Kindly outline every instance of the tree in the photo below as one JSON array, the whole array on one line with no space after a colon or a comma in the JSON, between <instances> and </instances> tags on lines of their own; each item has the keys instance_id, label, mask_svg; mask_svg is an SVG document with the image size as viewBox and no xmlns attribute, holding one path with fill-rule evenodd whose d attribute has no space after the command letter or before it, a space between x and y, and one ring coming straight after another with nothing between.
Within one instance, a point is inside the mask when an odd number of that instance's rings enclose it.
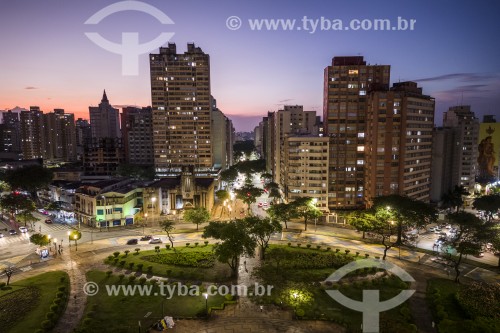
<instances>
[{"instance_id":1,"label":"tree","mask_svg":"<svg viewBox=\"0 0 500 333\"><path fill-rule=\"evenodd\" d=\"M248 205L248 212L250 212L250 206L251 204L256 202L257 198L261 196L263 192L263 190L252 185L247 185L235 190L236 196L236 197L241 200L246 204Z\"/></svg>"},{"instance_id":2,"label":"tree","mask_svg":"<svg viewBox=\"0 0 500 333\"><path fill-rule=\"evenodd\" d=\"M482 220L473 214L464 211L448 214L448 217L454 225L456 225L458 229L454 237L447 239L444 243L441 248L443 252L447 253L452 263L456 274L455 278L455 282L459 283L460 267L463 255L477 255L481 252L483 247L486 243L493 242L499 237L499 229L494 223ZM457 255L455 256L451 254L454 249Z\"/></svg>"},{"instance_id":3,"label":"tree","mask_svg":"<svg viewBox=\"0 0 500 333\"><path fill-rule=\"evenodd\" d=\"M11 170L7 171L4 180L9 184L12 189L22 189L27 191L31 194L33 199L37 200L37 195L36 191L49 185L53 178L53 172L49 169L45 168L40 165L31 165L25 167Z\"/></svg>"},{"instance_id":4,"label":"tree","mask_svg":"<svg viewBox=\"0 0 500 333\"><path fill-rule=\"evenodd\" d=\"M270 207L267 212L271 219L276 220L279 222L283 222L285 225L285 229L287 229L287 222L291 219L296 217L297 215L295 208L290 204L282 203L278 204L277 204Z\"/></svg>"},{"instance_id":5,"label":"tree","mask_svg":"<svg viewBox=\"0 0 500 333\"><path fill-rule=\"evenodd\" d=\"M33 216L32 212L28 211L24 211L16 215L17 219L23 222L25 227L27 226L27 222L31 224L31 228L34 228L34 222L36 222L39 220L34 216Z\"/></svg>"},{"instance_id":6,"label":"tree","mask_svg":"<svg viewBox=\"0 0 500 333\"><path fill-rule=\"evenodd\" d=\"M36 233L31 236L30 237L30 242L36 245L41 246L45 246L50 244L50 237L49 239L48 235L45 235L38 233Z\"/></svg>"},{"instance_id":7,"label":"tree","mask_svg":"<svg viewBox=\"0 0 500 333\"><path fill-rule=\"evenodd\" d=\"M219 201L223 202L224 201L229 199L230 197L230 195L228 191L224 190L217 190L215 194Z\"/></svg>"},{"instance_id":8,"label":"tree","mask_svg":"<svg viewBox=\"0 0 500 333\"><path fill-rule=\"evenodd\" d=\"M173 237L171 233L172 233L175 228L174 221L168 220L163 220L165 221L160 221L160 226L162 230L166 232L168 238L172 248L175 252L175 250L173 242Z\"/></svg>"},{"instance_id":9,"label":"tree","mask_svg":"<svg viewBox=\"0 0 500 333\"><path fill-rule=\"evenodd\" d=\"M245 221L249 227L250 232L255 239L258 245L260 246L262 255L262 259L265 259L265 251L267 250L270 238L273 233L280 232L282 229L281 224L277 220L266 218L262 218L257 216L245 218Z\"/></svg>"},{"instance_id":10,"label":"tree","mask_svg":"<svg viewBox=\"0 0 500 333\"><path fill-rule=\"evenodd\" d=\"M0 198L0 206L4 209L8 210L13 217L16 213L20 215L33 212L36 210L36 206L34 202L27 196L16 192L12 192L11 194L5 195Z\"/></svg>"},{"instance_id":11,"label":"tree","mask_svg":"<svg viewBox=\"0 0 500 333\"><path fill-rule=\"evenodd\" d=\"M4 273L7 277L7 280L6 285L8 286L10 282L11 277L14 271L13 272L13 268L9 267L9 268L4 269Z\"/></svg>"},{"instance_id":12,"label":"tree","mask_svg":"<svg viewBox=\"0 0 500 333\"><path fill-rule=\"evenodd\" d=\"M296 211L296 215L299 217L303 217L304 219L305 230L307 230L308 220L318 218L323 215L319 209L315 206L314 199L309 197L300 197L291 203L291 205Z\"/></svg>"},{"instance_id":13,"label":"tree","mask_svg":"<svg viewBox=\"0 0 500 333\"><path fill-rule=\"evenodd\" d=\"M373 228L373 222L370 215L365 212L361 211L357 211L350 213L348 216L349 224L350 224L355 227L357 231L362 231L362 238L365 239L365 233L371 231Z\"/></svg>"},{"instance_id":14,"label":"tree","mask_svg":"<svg viewBox=\"0 0 500 333\"><path fill-rule=\"evenodd\" d=\"M154 167L150 166L143 166L131 164L123 163L118 166L116 173L118 176L131 178L141 180L153 180L155 176L155 172Z\"/></svg>"},{"instance_id":15,"label":"tree","mask_svg":"<svg viewBox=\"0 0 500 333\"><path fill-rule=\"evenodd\" d=\"M212 238L221 240L221 243L215 246L214 253L218 260L223 263L227 263L231 269L232 273L232 276L236 276L239 256L246 255L250 257L254 256L256 244L255 238L250 235L247 223L243 220L239 219L228 222L211 222L205 228L202 238Z\"/></svg>"},{"instance_id":16,"label":"tree","mask_svg":"<svg viewBox=\"0 0 500 333\"><path fill-rule=\"evenodd\" d=\"M494 214L497 213L500 208L500 195L498 194L489 194L491 195L486 195L476 198L473 203L473 208L477 210L486 212L487 220L490 221Z\"/></svg>"},{"instance_id":17,"label":"tree","mask_svg":"<svg viewBox=\"0 0 500 333\"><path fill-rule=\"evenodd\" d=\"M281 200L281 194L279 190L280 189L275 188L271 188L269 192L269 197L273 198L273 202L277 202L277 201Z\"/></svg>"},{"instance_id":18,"label":"tree","mask_svg":"<svg viewBox=\"0 0 500 333\"><path fill-rule=\"evenodd\" d=\"M220 175L222 181L229 185L227 186L226 187L226 188L232 184L233 183L234 183L238 176L238 170L233 166L231 166L231 167L227 169L222 171Z\"/></svg>"},{"instance_id":19,"label":"tree","mask_svg":"<svg viewBox=\"0 0 500 333\"><path fill-rule=\"evenodd\" d=\"M207 222L210 218L210 214L206 208L202 207L196 207L196 208L188 210L185 211L184 216L184 220L196 224L197 228L198 231L199 229L199 224L201 224Z\"/></svg>"},{"instance_id":20,"label":"tree","mask_svg":"<svg viewBox=\"0 0 500 333\"><path fill-rule=\"evenodd\" d=\"M239 141L234 144L233 147L234 156L235 160L239 160L241 156L242 157L246 157L248 159L253 151L255 150L255 145L253 140L246 140L244 141Z\"/></svg>"},{"instance_id":21,"label":"tree","mask_svg":"<svg viewBox=\"0 0 500 333\"><path fill-rule=\"evenodd\" d=\"M381 209L391 210L393 219L397 225L397 244L402 244L402 234L404 228L412 227L419 228L424 226L437 220L437 212L435 208L428 204L421 201L415 200L405 196L395 195L390 195L386 196L375 197L373 208L377 211Z\"/></svg>"}]
</instances>

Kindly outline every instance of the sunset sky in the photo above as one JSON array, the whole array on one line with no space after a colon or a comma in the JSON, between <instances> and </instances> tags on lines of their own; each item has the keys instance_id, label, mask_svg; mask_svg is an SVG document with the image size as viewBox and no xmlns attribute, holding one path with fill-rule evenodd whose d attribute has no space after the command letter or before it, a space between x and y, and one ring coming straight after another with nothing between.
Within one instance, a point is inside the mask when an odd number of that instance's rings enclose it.
<instances>
[{"instance_id":1,"label":"sunset sky","mask_svg":"<svg viewBox=\"0 0 500 333\"><path fill-rule=\"evenodd\" d=\"M99 103L104 88L113 105L151 105L148 53L139 56L139 74L135 76L122 76L121 56L102 49L87 38L84 32L97 32L110 41L120 44L122 32L138 32L142 43L148 42L163 32L175 33L170 42L176 42L178 51L185 52L187 42L193 42L211 56L211 75L212 93L217 100L219 108L234 121L237 130L251 130L267 112L279 109L282 104L300 104L321 114L323 93L323 69L330 64L333 56L362 55L369 64L391 64L391 81L417 80L426 93L436 98L436 123L441 124L442 112L452 105L469 103L477 115L500 114L500 45L498 41L500 2L491 0L467 1L433 0L409 1L405 0L311 1L188 1L144 0L168 16L175 24L164 25L148 14L135 11L116 12L95 25L84 25L85 21L99 10L118 1L19 0L0 2L0 110L37 105L47 112L57 108L63 108L79 117L88 118L88 107ZM395 22L398 16L416 20L415 31L317 31L251 31L248 19L296 19L298 24L304 16L313 19L341 19L347 22L353 19L390 19ZM229 30L225 23L229 16L239 16L244 24L237 30Z\"/></svg>"}]
</instances>

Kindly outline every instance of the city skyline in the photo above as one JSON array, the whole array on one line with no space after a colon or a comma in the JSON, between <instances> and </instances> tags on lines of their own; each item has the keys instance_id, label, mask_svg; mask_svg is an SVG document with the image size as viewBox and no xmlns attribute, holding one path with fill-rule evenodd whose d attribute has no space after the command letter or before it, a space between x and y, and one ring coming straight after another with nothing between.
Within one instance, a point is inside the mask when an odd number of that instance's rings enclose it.
<instances>
[{"instance_id":1,"label":"city skyline","mask_svg":"<svg viewBox=\"0 0 500 333\"><path fill-rule=\"evenodd\" d=\"M436 123L441 124L443 112L453 105L470 104L479 118L486 114L496 114L500 99L495 93L500 87L500 64L496 60L500 55L500 47L490 41L491 32L499 30L500 24L494 16L496 4L481 7L476 5L451 2L434 3L427 1L402 5L396 2L349 4L337 2L315 4L314 8L301 4L292 4L280 1L265 5L219 1L209 7L197 1L181 2L144 1L168 15L175 24L165 27L146 14L130 11L111 15L94 27L83 23L95 13L116 1L101 1L89 3L61 3L50 0L43 3L24 1L1 4L0 23L4 51L0 57L2 75L0 109L37 106L46 113L60 107L77 117L88 118L88 106L95 106L104 88L115 106L136 105L142 107L151 105L151 101L147 53L139 56L139 76L122 76L120 56L101 49L85 36L86 31L97 31L110 40L118 43L122 32L138 31L141 44L155 38L162 30L176 33L168 42L178 43L180 52L184 52L186 43L193 42L211 56L212 94L217 97L219 109L234 121L237 131L250 131L267 112L281 109L283 105L304 105L304 110L313 110L321 115L323 96L323 71L334 56L362 55L369 64L389 64L392 69L392 82L415 80L426 94L436 98ZM318 31L252 31L248 23L251 19L294 19L299 22L306 16L311 19L395 19L399 17L416 20L415 31ZM244 25L238 30L230 30L226 25L227 17L240 16ZM157 47L148 53L159 52Z\"/></svg>"}]
</instances>

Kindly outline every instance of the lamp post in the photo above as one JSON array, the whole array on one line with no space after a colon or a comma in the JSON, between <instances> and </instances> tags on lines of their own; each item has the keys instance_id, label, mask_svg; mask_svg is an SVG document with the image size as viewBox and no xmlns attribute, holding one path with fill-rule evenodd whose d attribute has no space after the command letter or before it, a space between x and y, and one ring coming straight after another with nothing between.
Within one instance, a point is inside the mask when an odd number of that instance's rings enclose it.
<instances>
[{"instance_id":1,"label":"lamp post","mask_svg":"<svg viewBox=\"0 0 500 333\"><path fill-rule=\"evenodd\" d=\"M71 233L69 230L67 233L69 241L68 242L68 247L70 250L71 245L71 241L70 237Z\"/></svg>"},{"instance_id":2,"label":"lamp post","mask_svg":"<svg viewBox=\"0 0 500 333\"><path fill-rule=\"evenodd\" d=\"M203 296L205 297L206 313L207 318L208 316L208 293L204 293Z\"/></svg>"},{"instance_id":3,"label":"lamp post","mask_svg":"<svg viewBox=\"0 0 500 333\"><path fill-rule=\"evenodd\" d=\"M74 235L73 236L75 243L75 251L77 251L77 235L76 234Z\"/></svg>"},{"instance_id":4,"label":"lamp post","mask_svg":"<svg viewBox=\"0 0 500 333\"><path fill-rule=\"evenodd\" d=\"M147 220L148 214L149 213L145 213L145 220L142 225L143 229L143 235L145 235L145 225Z\"/></svg>"},{"instance_id":5,"label":"lamp post","mask_svg":"<svg viewBox=\"0 0 500 333\"><path fill-rule=\"evenodd\" d=\"M298 295L296 292L291 295L294 297L294 312L296 312L297 303L297 299Z\"/></svg>"}]
</instances>

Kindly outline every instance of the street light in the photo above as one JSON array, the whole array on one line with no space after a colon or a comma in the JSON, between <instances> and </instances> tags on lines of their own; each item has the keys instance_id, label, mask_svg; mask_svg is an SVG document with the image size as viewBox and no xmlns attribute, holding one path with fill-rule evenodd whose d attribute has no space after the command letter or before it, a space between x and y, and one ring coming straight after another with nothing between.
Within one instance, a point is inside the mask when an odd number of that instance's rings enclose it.
<instances>
[{"instance_id":1,"label":"street light","mask_svg":"<svg viewBox=\"0 0 500 333\"><path fill-rule=\"evenodd\" d=\"M71 241L70 237L71 233L69 230L67 233L69 241L68 242L69 245L68 246L69 250L71 246Z\"/></svg>"}]
</instances>

